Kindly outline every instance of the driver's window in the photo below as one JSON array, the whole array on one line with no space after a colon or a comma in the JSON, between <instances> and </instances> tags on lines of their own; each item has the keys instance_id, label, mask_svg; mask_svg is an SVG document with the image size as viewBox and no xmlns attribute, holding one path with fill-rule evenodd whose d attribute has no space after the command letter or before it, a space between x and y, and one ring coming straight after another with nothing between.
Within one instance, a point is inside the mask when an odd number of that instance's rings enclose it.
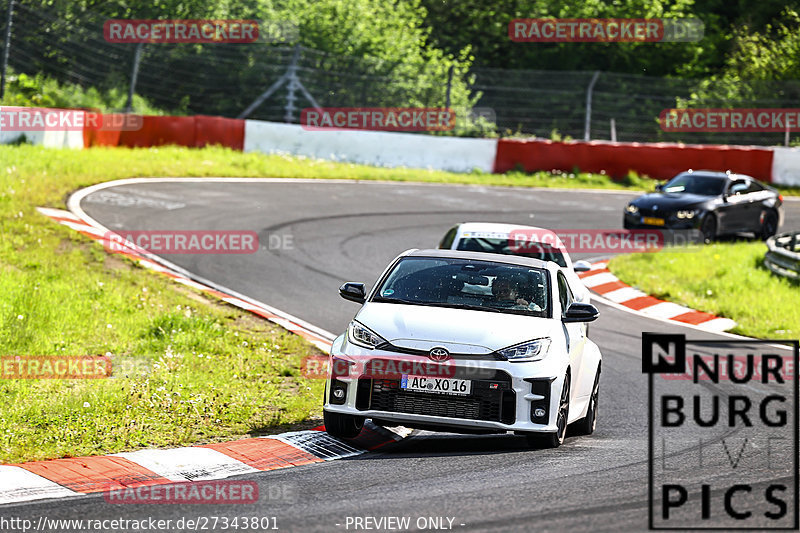
<instances>
[{"instance_id":1,"label":"driver's window","mask_svg":"<svg viewBox=\"0 0 800 533\"><path fill-rule=\"evenodd\" d=\"M560 303L562 310L562 314L566 313L567 309L572 302L573 301L573 297L568 284L563 274L559 271L557 279L559 294Z\"/></svg>"},{"instance_id":2,"label":"driver's window","mask_svg":"<svg viewBox=\"0 0 800 533\"><path fill-rule=\"evenodd\" d=\"M739 181L734 181L729 190L729 194L733 195L745 193L748 187L747 182L741 180Z\"/></svg>"}]
</instances>

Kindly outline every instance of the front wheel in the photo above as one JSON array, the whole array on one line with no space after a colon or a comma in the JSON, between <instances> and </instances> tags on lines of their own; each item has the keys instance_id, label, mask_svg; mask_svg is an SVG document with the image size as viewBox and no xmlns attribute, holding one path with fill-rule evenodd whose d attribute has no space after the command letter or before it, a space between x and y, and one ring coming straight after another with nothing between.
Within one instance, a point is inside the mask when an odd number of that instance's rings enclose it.
<instances>
[{"instance_id":1,"label":"front wheel","mask_svg":"<svg viewBox=\"0 0 800 533\"><path fill-rule=\"evenodd\" d=\"M570 378L568 374L565 378L560 399L556 423L558 430L552 433L531 433L526 436L529 444L537 447L556 448L563 444L566 434L569 412L570 382Z\"/></svg>"},{"instance_id":2,"label":"front wheel","mask_svg":"<svg viewBox=\"0 0 800 533\"><path fill-rule=\"evenodd\" d=\"M600 368L598 367L586 416L573 424L574 435L590 435L595 431L598 413L599 384Z\"/></svg>"},{"instance_id":3,"label":"front wheel","mask_svg":"<svg viewBox=\"0 0 800 533\"><path fill-rule=\"evenodd\" d=\"M710 243L716 238L717 234L717 223L716 216L712 213L708 213L702 222L700 229L703 239L704 243Z\"/></svg>"},{"instance_id":4,"label":"front wheel","mask_svg":"<svg viewBox=\"0 0 800 533\"><path fill-rule=\"evenodd\" d=\"M335 437L347 439L351 439L357 437L360 433L364 424L364 417L360 417L352 415L323 411L324 425L327 433Z\"/></svg>"}]
</instances>

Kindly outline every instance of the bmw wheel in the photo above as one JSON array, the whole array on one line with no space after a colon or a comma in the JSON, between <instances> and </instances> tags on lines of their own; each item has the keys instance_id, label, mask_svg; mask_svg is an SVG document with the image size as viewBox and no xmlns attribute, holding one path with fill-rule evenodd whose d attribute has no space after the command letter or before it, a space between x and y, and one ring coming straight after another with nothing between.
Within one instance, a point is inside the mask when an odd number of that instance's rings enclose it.
<instances>
[{"instance_id":1,"label":"bmw wheel","mask_svg":"<svg viewBox=\"0 0 800 533\"><path fill-rule=\"evenodd\" d=\"M704 243L709 243L713 241L717 235L717 223L716 216L712 213L708 213L701 223L700 231L703 237Z\"/></svg>"},{"instance_id":2,"label":"bmw wheel","mask_svg":"<svg viewBox=\"0 0 800 533\"><path fill-rule=\"evenodd\" d=\"M324 425L327 433L335 437L347 439L351 439L357 437L360 433L364 424L364 417L360 417L356 416L338 413L323 411Z\"/></svg>"},{"instance_id":3,"label":"bmw wheel","mask_svg":"<svg viewBox=\"0 0 800 533\"><path fill-rule=\"evenodd\" d=\"M556 432L543 434L539 433L532 433L527 436L529 444L550 448L555 448L563 444L566 434L569 411L570 383L570 378L568 373L565 378L560 399L556 422L558 430Z\"/></svg>"},{"instance_id":4,"label":"bmw wheel","mask_svg":"<svg viewBox=\"0 0 800 533\"><path fill-rule=\"evenodd\" d=\"M773 236L777 233L778 220L777 216L774 211L765 211L762 216L762 222L761 226L760 237L765 240Z\"/></svg>"}]
</instances>

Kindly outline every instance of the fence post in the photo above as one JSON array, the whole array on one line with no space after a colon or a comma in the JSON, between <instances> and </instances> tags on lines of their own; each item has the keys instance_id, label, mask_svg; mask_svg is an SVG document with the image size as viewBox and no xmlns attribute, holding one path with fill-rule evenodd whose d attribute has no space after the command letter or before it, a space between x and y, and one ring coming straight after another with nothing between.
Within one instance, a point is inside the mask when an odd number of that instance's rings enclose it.
<instances>
[{"instance_id":1,"label":"fence post","mask_svg":"<svg viewBox=\"0 0 800 533\"><path fill-rule=\"evenodd\" d=\"M445 108L450 108L451 97L452 77L453 79L454 66L451 64L448 71L448 77L446 89L446 99Z\"/></svg>"},{"instance_id":2,"label":"fence post","mask_svg":"<svg viewBox=\"0 0 800 533\"><path fill-rule=\"evenodd\" d=\"M13 9L15 0L9 0L9 3L7 15L7 24L4 43L3 54L2 70L0 73L0 101L4 96L7 70L11 37L11 33L13 16Z\"/></svg>"},{"instance_id":3,"label":"fence post","mask_svg":"<svg viewBox=\"0 0 800 533\"><path fill-rule=\"evenodd\" d=\"M587 89L586 100L586 110L585 119L584 140L589 142L590 138L590 125L591 117L592 97L592 93L595 85L600 75L600 71L595 71L589 85Z\"/></svg>"},{"instance_id":4,"label":"fence post","mask_svg":"<svg viewBox=\"0 0 800 533\"><path fill-rule=\"evenodd\" d=\"M615 118L611 118L610 121L610 135L612 143L617 141L617 134L616 127Z\"/></svg>"},{"instance_id":5,"label":"fence post","mask_svg":"<svg viewBox=\"0 0 800 533\"><path fill-rule=\"evenodd\" d=\"M296 73L300 50L299 44L296 44L294 48L292 59L287 71L288 80L287 91L287 98L286 111L284 119L286 123L292 123L293 120L294 102L296 98L295 93L297 86L297 78Z\"/></svg>"},{"instance_id":6,"label":"fence post","mask_svg":"<svg viewBox=\"0 0 800 533\"><path fill-rule=\"evenodd\" d=\"M125 108L125 113L130 113L132 110L132 102L136 84L137 83L138 73L143 43L141 42L137 44L135 51L129 88L128 96Z\"/></svg>"}]
</instances>

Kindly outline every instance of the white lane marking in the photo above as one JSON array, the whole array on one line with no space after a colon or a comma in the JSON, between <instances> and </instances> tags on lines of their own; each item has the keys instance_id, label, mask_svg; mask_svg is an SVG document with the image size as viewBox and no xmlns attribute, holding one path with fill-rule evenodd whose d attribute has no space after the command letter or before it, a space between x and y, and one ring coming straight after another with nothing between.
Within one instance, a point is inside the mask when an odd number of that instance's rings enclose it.
<instances>
[{"instance_id":1,"label":"white lane marking","mask_svg":"<svg viewBox=\"0 0 800 533\"><path fill-rule=\"evenodd\" d=\"M48 498L60 498L70 496L75 496L80 494L38 475L16 466L0 465L0 504L13 503Z\"/></svg>"},{"instance_id":2,"label":"white lane marking","mask_svg":"<svg viewBox=\"0 0 800 533\"><path fill-rule=\"evenodd\" d=\"M178 482L183 481L209 480L226 478L235 475L260 472L254 468L213 449L196 447L183 447L174 449L152 450L144 450L114 454L113 455L125 458L146 468L167 479Z\"/></svg>"},{"instance_id":3,"label":"white lane marking","mask_svg":"<svg viewBox=\"0 0 800 533\"><path fill-rule=\"evenodd\" d=\"M662 302L640 309L641 312L649 316L655 316L667 319L692 311L693 310L671 302L663 302Z\"/></svg>"},{"instance_id":4,"label":"white lane marking","mask_svg":"<svg viewBox=\"0 0 800 533\"><path fill-rule=\"evenodd\" d=\"M701 323L699 326L706 330L717 332L721 332L726 330L731 329L737 325L737 323L731 319L718 317Z\"/></svg>"},{"instance_id":5,"label":"white lane marking","mask_svg":"<svg viewBox=\"0 0 800 533\"><path fill-rule=\"evenodd\" d=\"M594 287L606 283L611 282L618 281L617 277L610 273L606 272L596 274L582 278L583 284L588 288Z\"/></svg>"},{"instance_id":6,"label":"white lane marking","mask_svg":"<svg viewBox=\"0 0 800 533\"><path fill-rule=\"evenodd\" d=\"M78 222L80 222L79 218L70 212L68 211L57 209L42 207L35 208L42 214L49 217L64 218Z\"/></svg>"},{"instance_id":7,"label":"white lane marking","mask_svg":"<svg viewBox=\"0 0 800 533\"><path fill-rule=\"evenodd\" d=\"M627 287L608 292L603 295L606 298L617 303L623 303L629 300L648 295L641 291L632 287Z\"/></svg>"}]
</instances>

